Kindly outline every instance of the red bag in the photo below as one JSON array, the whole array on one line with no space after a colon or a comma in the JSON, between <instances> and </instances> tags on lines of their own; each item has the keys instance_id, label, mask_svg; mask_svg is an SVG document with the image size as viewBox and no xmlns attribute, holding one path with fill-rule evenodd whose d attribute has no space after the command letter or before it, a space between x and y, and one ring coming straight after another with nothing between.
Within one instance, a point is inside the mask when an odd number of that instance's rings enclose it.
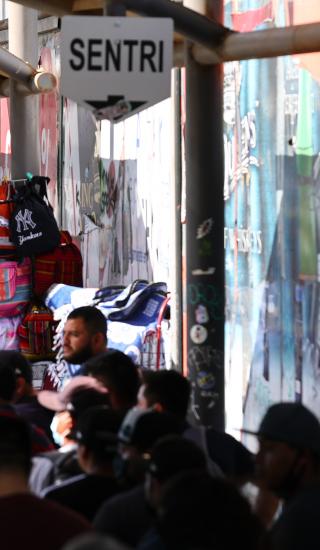
<instances>
[{"instance_id":1,"label":"red bag","mask_svg":"<svg viewBox=\"0 0 320 550\"><path fill-rule=\"evenodd\" d=\"M62 283L67 285L83 287L82 270L83 265L81 253L76 245L72 242L72 238L68 231L61 231L61 241L59 246L51 252L45 254L37 255L35 259L34 280L34 291L37 296L42 296L49 288L53 283Z\"/></svg>"},{"instance_id":2,"label":"red bag","mask_svg":"<svg viewBox=\"0 0 320 550\"><path fill-rule=\"evenodd\" d=\"M5 180L0 183L0 256L8 258L12 257L15 251L15 247L13 243L9 240L9 222L13 209L15 205L13 200L14 190L10 182Z\"/></svg>"},{"instance_id":3,"label":"red bag","mask_svg":"<svg viewBox=\"0 0 320 550\"><path fill-rule=\"evenodd\" d=\"M18 329L19 343L21 353L28 359L31 361L36 361L53 359L57 353L52 350L53 346L53 339L57 322L54 321L52 311L40 302L35 301L31 303L25 316Z\"/></svg>"}]
</instances>

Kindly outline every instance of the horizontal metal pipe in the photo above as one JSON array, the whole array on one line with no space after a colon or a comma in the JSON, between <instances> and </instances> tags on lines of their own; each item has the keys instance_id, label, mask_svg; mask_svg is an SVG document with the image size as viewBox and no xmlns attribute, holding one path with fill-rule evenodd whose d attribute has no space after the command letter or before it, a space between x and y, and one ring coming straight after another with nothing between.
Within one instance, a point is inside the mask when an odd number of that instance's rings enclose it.
<instances>
[{"instance_id":1,"label":"horizontal metal pipe","mask_svg":"<svg viewBox=\"0 0 320 550\"><path fill-rule=\"evenodd\" d=\"M125 5L126 8L141 15L152 17L166 17L174 19L175 30L190 39L208 47L212 47L221 43L225 36L233 32L214 21L178 3L167 0L113 0L112 5Z\"/></svg>"},{"instance_id":2,"label":"horizontal metal pipe","mask_svg":"<svg viewBox=\"0 0 320 550\"><path fill-rule=\"evenodd\" d=\"M30 95L44 93L51 93L56 89L57 85L57 80L55 76L51 73L41 72L30 78L29 82L24 83L20 82L17 82L16 89L20 94L25 96ZM10 78L5 78L0 81L0 97L10 97Z\"/></svg>"},{"instance_id":3,"label":"horizontal metal pipe","mask_svg":"<svg viewBox=\"0 0 320 550\"><path fill-rule=\"evenodd\" d=\"M17 81L17 90L23 95L27 95L43 93L49 93L55 90L57 86L57 79L54 74L43 70L37 70L30 65L9 52L3 48L0 47L0 74L4 77L0 82L0 95L6 97L10 97L10 79Z\"/></svg>"},{"instance_id":4,"label":"horizontal metal pipe","mask_svg":"<svg viewBox=\"0 0 320 550\"><path fill-rule=\"evenodd\" d=\"M0 46L0 74L8 79L12 79L16 81L20 84L20 92L26 95L34 93L45 93L53 91L57 86L57 79L52 73L42 70L37 70L28 63L19 58L4 48ZM2 91L6 90L6 80L4 80L1 85Z\"/></svg>"},{"instance_id":5,"label":"horizontal metal pipe","mask_svg":"<svg viewBox=\"0 0 320 550\"><path fill-rule=\"evenodd\" d=\"M195 43L192 48L192 53L195 60L201 64L213 64L231 61L259 58L267 58L288 55L316 52L320 51L320 23L311 23L307 24L280 28L275 28L249 32L245 33L236 33L228 35L220 46L216 48L213 43L211 48L204 48Z\"/></svg>"},{"instance_id":6,"label":"horizontal metal pipe","mask_svg":"<svg viewBox=\"0 0 320 550\"><path fill-rule=\"evenodd\" d=\"M27 63L10 52L6 49L0 46L0 74L6 77L11 78L20 82L28 83L29 79L34 76L37 72L37 70Z\"/></svg>"}]
</instances>

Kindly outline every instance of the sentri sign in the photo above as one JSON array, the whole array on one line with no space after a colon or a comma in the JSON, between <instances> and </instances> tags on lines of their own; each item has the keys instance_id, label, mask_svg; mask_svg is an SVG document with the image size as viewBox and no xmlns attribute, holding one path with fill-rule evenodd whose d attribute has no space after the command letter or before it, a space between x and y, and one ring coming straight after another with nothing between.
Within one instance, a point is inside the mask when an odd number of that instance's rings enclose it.
<instances>
[{"instance_id":1,"label":"sentri sign","mask_svg":"<svg viewBox=\"0 0 320 550\"><path fill-rule=\"evenodd\" d=\"M173 24L172 19L146 18L67 16L62 19L61 90L63 95L90 107L98 118L108 118L115 121L119 121L136 112L169 97L170 93L173 40Z\"/></svg>"}]
</instances>

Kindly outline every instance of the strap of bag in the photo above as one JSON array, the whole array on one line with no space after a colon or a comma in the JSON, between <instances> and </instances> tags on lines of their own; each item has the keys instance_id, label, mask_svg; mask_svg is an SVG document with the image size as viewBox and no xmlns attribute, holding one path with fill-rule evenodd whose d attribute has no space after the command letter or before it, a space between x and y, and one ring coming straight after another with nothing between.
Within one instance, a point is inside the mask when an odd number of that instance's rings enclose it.
<instances>
[{"instance_id":1,"label":"strap of bag","mask_svg":"<svg viewBox=\"0 0 320 550\"><path fill-rule=\"evenodd\" d=\"M60 232L61 240L61 245L68 245L72 244L72 238L69 232L65 230L61 230Z\"/></svg>"},{"instance_id":2,"label":"strap of bag","mask_svg":"<svg viewBox=\"0 0 320 550\"><path fill-rule=\"evenodd\" d=\"M145 288L150 283L146 280L138 279L134 281L133 281L130 286L128 292L128 294L122 299L116 300L115 305L120 308L125 306L134 292L138 291L136 290L140 290L143 288L139 288L139 286L144 285Z\"/></svg>"},{"instance_id":3,"label":"strap of bag","mask_svg":"<svg viewBox=\"0 0 320 550\"><path fill-rule=\"evenodd\" d=\"M47 193L47 186L50 181L50 177L38 176L33 176L30 182L29 181L29 186L33 191L35 193L43 199L47 199L46 200L50 205Z\"/></svg>"},{"instance_id":4,"label":"strap of bag","mask_svg":"<svg viewBox=\"0 0 320 550\"><path fill-rule=\"evenodd\" d=\"M49 201L47 193L47 185L51 179L43 176L33 176L30 181L26 181L25 185L17 190L15 195L14 202L22 202L31 196L33 200L36 200L39 204L44 205L53 213L53 209Z\"/></svg>"},{"instance_id":5,"label":"strap of bag","mask_svg":"<svg viewBox=\"0 0 320 550\"><path fill-rule=\"evenodd\" d=\"M123 291L126 287L122 285L114 285L110 286L104 287L97 291L94 297L94 305L98 305L99 303L104 302L106 298L110 299L119 294Z\"/></svg>"}]
</instances>

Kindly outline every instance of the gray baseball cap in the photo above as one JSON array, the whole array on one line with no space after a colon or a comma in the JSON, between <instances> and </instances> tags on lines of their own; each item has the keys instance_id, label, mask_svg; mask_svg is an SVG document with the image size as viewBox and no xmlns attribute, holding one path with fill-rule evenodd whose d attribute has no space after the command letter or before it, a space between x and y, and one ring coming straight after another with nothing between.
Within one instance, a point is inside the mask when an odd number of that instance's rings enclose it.
<instances>
[{"instance_id":1,"label":"gray baseball cap","mask_svg":"<svg viewBox=\"0 0 320 550\"><path fill-rule=\"evenodd\" d=\"M267 439L286 443L291 446L303 449L310 449L316 454L320 456L320 423L316 416L306 407L300 403L286 402L282 402L270 406L262 420L257 431L253 431L245 429L240 430L243 432Z\"/></svg>"}]
</instances>

